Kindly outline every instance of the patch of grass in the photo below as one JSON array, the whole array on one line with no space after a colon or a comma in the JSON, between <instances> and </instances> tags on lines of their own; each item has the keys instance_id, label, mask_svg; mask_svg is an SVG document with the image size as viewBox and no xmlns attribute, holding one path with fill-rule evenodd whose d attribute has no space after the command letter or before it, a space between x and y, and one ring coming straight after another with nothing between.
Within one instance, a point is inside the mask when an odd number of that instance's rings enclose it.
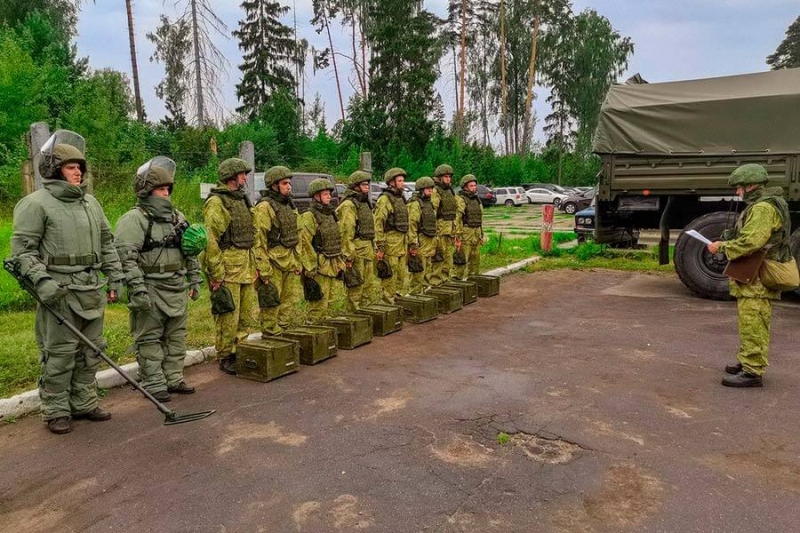
<instances>
[{"instance_id":1,"label":"patch of grass","mask_svg":"<svg viewBox=\"0 0 800 533\"><path fill-rule=\"evenodd\" d=\"M505 446L506 445L510 442L511 436L508 434L504 432L500 432L497 436L497 441L501 446Z\"/></svg>"},{"instance_id":2,"label":"patch of grass","mask_svg":"<svg viewBox=\"0 0 800 533\"><path fill-rule=\"evenodd\" d=\"M542 260L525 268L526 272L532 272L562 269L572 269L576 270L601 269L644 272L659 272L670 273L675 270L671 264L659 266L657 246L647 250L623 250L611 249L603 245L588 242L568 250L560 250L555 254L545 255Z\"/></svg>"}]
</instances>

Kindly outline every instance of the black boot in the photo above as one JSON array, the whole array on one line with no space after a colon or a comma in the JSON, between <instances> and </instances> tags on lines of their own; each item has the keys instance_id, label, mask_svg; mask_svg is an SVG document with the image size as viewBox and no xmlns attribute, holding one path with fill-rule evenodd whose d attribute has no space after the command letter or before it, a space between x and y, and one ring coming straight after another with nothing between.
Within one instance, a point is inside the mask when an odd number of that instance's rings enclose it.
<instances>
[{"instance_id":1,"label":"black boot","mask_svg":"<svg viewBox=\"0 0 800 533\"><path fill-rule=\"evenodd\" d=\"M98 407L92 410L85 413L77 414L73 414L72 417L74 419L84 419L96 422L109 420L112 416L110 412L105 411Z\"/></svg>"},{"instance_id":2,"label":"black boot","mask_svg":"<svg viewBox=\"0 0 800 533\"><path fill-rule=\"evenodd\" d=\"M737 363L735 364L730 364L725 366L725 372L729 374L733 374L734 375L739 373L742 371L742 367L741 363Z\"/></svg>"},{"instance_id":3,"label":"black boot","mask_svg":"<svg viewBox=\"0 0 800 533\"><path fill-rule=\"evenodd\" d=\"M181 394L193 394L196 388L188 386L183 380L178 386L174 387L168 388L168 392L172 393Z\"/></svg>"},{"instance_id":4,"label":"black boot","mask_svg":"<svg viewBox=\"0 0 800 533\"><path fill-rule=\"evenodd\" d=\"M762 377L754 374L750 374L743 371L735 375L729 375L722 378L722 386L741 388L750 387L763 387Z\"/></svg>"},{"instance_id":5,"label":"black boot","mask_svg":"<svg viewBox=\"0 0 800 533\"><path fill-rule=\"evenodd\" d=\"M71 426L69 417L60 417L48 420L47 422L47 426L50 431L55 434L66 434L71 432Z\"/></svg>"},{"instance_id":6,"label":"black boot","mask_svg":"<svg viewBox=\"0 0 800 533\"><path fill-rule=\"evenodd\" d=\"M231 375L236 375L236 356L232 354L222 358L219 362L219 369L225 373Z\"/></svg>"},{"instance_id":7,"label":"black boot","mask_svg":"<svg viewBox=\"0 0 800 533\"><path fill-rule=\"evenodd\" d=\"M151 393L154 398L160 402L165 403L170 401L171 397L168 391L163 390L153 393Z\"/></svg>"}]
</instances>

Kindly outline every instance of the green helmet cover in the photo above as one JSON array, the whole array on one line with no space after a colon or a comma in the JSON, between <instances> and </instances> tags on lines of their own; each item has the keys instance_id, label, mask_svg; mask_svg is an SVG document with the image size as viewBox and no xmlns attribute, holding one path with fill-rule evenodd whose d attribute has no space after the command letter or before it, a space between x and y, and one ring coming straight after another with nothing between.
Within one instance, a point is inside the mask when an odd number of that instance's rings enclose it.
<instances>
[{"instance_id":1,"label":"green helmet cover","mask_svg":"<svg viewBox=\"0 0 800 533\"><path fill-rule=\"evenodd\" d=\"M405 170L401 168L397 167L393 167L386 171L384 175L384 180L386 184L388 184L397 177L402 176L404 177L408 175Z\"/></svg>"},{"instance_id":2,"label":"green helmet cover","mask_svg":"<svg viewBox=\"0 0 800 533\"><path fill-rule=\"evenodd\" d=\"M224 184L228 181L235 178L238 174L243 172L248 173L253 170L247 161L239 158L230 158L223 161L218 168L218 176L220 183Z\"/></svg>"},{"instance_id":3,"label":"green helmet cover","mask_svg":"<svg viewBox=\"0 0 800 533\"><path fill-rule=\"evenodd\" d=\"M196 256L205 250L208 240L206 229L203 225L197 224L192 224L184 232L181 241L181 248L184 253L189 256Z\"/></svg>"},{"instance_id":4,"label":"green helmet cover","mask_svg":"<svg viewBox=\"0 0 800 533\"><path fill-rule=\"evenodd\" d=\"M348 185L352 188L364 182L371 182L371 174L363 170L359 170L354 172L349 176L348 181Z\"/></svg>"},{"instance_id":5,"label":"green helmet cover","mask_svg":"<svg viewBox=\"0 0 800 533\"><path fill-rule=\"evenodd\" d=\"M739 167L732 172L728 180L728 185L734 187L743 186L753 184L763 184L768 182L768 175L767 171L762 165L756 164L746 164Z\"/></svg>"},{"instance_id":6,"label":"green helmet cover","mask_svg":"<svg viewBox=\"0 0 800 533\"><path fill-rule=\"evenodd\" d=\"M268 188L284 179L291 178L292 176L292 171L288 167L282 166L273 166L266 170L265 175L265 186Z\"/></svg>"},{"instance_id":7,"label":"green helmet cover","mask_svg":"<svg viewBox=\"0 0 800 533\"><path fill-rule=\"evenodd\" d=\"M432 178L426 176L418 179L415 183L415 187L416 191L420 191L426 188L434 188L435 184Z\"/></svg>"},{"instance_id":8,"label":"green helmet cover","mask_svg":"<svg viewBox=\"0 0 800 533\"><path fill-rule=\"evenodd\" d=\"M335 187L331 181L327 179L323 178L317 178L310 183L308 187L308 195L313 198L317 194L325 190L335 191Z\"/></svg>"},{"instance_id":9,"label":"green helmet cover","mask_svg":"<svg viewBox=\"0 0 800 533\"><path fill-rule=\"evenodd\" d=\"M477 177L472 174L467 174L461 178L460 183L461 188L464 188L468 183L473 182L477 182Z\"/></svg>"},{"instance_id":10,"label":"green helmet cover","mask_svg":"<svg viewBox=\"0 0 800 533\"><path fill-rule=\"evenodd\" d=\"M438 178L445 175L453 175L454 171L452 167L446 164L441 165L437 166L434 172L434 177Z\"/></svg>"}]
</instances>

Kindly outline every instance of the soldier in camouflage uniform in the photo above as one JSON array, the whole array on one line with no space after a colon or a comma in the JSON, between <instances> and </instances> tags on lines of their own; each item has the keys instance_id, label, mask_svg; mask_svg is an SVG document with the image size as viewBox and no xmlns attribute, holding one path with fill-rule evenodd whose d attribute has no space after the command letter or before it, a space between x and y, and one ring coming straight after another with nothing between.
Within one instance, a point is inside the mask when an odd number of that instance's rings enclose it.
<instances>
[{"instance_id":1,"label":"soldier in camouflage uniform","mask_svg":"<svg viewBox=\"0 0 800 533\"><path fill-rule=\"evenodd\" d=\"M323 299L313 302L309 301L307 305L308 323L315 325L320 323L331 315L331 298L336 284L343 284L340 280L346 265L342 251L342 241L334 209L331 205L331 194L335 189L333 184L329 179L320 178L314 180L309 184L308 193L313 200L309 209L299 217L298 224L300 232L301 255L303 266L303 275L312 278L320 285Z\"/></svg>"},{"instance_id":2,"label":"soldier in camouflage uniform","mask_svg":"<svg viewBox=\"0 0 800 533\"><path fill-rule=\"evenodd\" d=\"M20 272L32 283L42 300L53 307L101 349L106 346L102 336L106 296L102 293L107 281L99 276L101 271L109 282L108 302L116 301L124 279L110 226L97 200L86 192L88 181L83 138L74 132L59 130L53 134L41 149L39 167L43 180L43 187L19 201L14 209L11 254L18 264ZM98 407L95 375L101 361L91 348L83 344L44 307L38 306L36 314L36 336L42 367L39 388L43 418L52 433L62 434L71 432L70 418L97 421L108 420L112 415Z\"/></svg>"},{"instance_id":3,"label":"soldier in camouflage uniform","mask_svg":"<svg viewBox=\"0 0 800 533\"><path fill-rule=\"evenodd\" d=\"M469 276L480 274L480 250L485 241L482 224L483 208L481 201L477 196L477 178L471 174L463 176L460 183L461 189L458 194L457 201L458 218L461 222L460 242L467 264L455 266L454 278L463 279Z\"/></svg>"},{"instance_id":4,"label":"soldier in camouflage uniform","mask_svg":"<svg viewBox=\"0 0 800 533\"><path fill-rule=\"evenodd\" d=\"M453 276L453 254L455 249L460 249L461 243L459 236L460 232L460 221L457 215L457 204L455 194L451 185L454 170L450 165L442 164L437 167L434 172L435 188L432 197L433 206L437 214L437 252L432 263L431 285L437 286L450 280Z\"/></svg>"},{"instance_id":5,"label":"soldier in camouflage uniform","mask_svg":"<svg viewBox=\"0 0 800 533\"><path fill-rule=\"evenodd\" d=\"M409 213L408 252L410 256L418 256L421 260L423 267L423 271L410 273L410 294L421 294L430 287L431 260L436 251L437 241L437 224L436 213L431 201L434 185L434 181L429 177L422 177L415 182L415 192L408 206Z\"/></svg>"},{"instance_id":6,"label":"soldier in camouflage uniform","mask_svg":"<svg viewBox=\"0 0 800 533\"><path fill-rule=\"evenodd\" d=\"M374 218L369 200L370 174L363 171L357 171L350 175L347 189L342 200L336 210L337 217L342 239L342 249L347 267L357 270L363 279L363 284L347 289L347 311L351 313L361 308L374 303L370 296L370 291L375 282L374 270L375 246L374 242L375 234Z\"/></svg>"},{"instance_id":7,"label":"soldier in camouflage uniform","mask_svg":"<svg viewBox=\"0 0 800 533\"><path fill-rule=\"evenodd\" d=\"M409 225L408 208L403 194L406 172L400 168L390 168L384 175L385 182L388 186L381 194L376 204L374 216L375 220L376 259L386 261L392 271L392 277L382 280L383 301L393 304L396 295L404 295L408 275L406 257L408 243L407 236Z\"/></svg>"},{"instance_id":8,"label":"soldier in camouflage uniform","mask_svg":"<svg viewBox=\"0 0 800 533\"><path fill-rule=\"evenodd\" d=\"M757 252L763 248L768 247L766 258L781 262L790 261L791 253L788 243L791 230L791 224L788 207L780 187L767 188L768 176L766 169L759 164L746 164L736 169L731 175L728 182L745 201L746 207L739 217L733 239L713 242L707 246L711 253L722 253L730 261ZM740 346L737 364L727 365L725 369L727 374L722 381L723 385L733 387L761 387L763 375L768 364L768 350L770 338L771 300L780 298L780 292L766 288L758 278L748 284L730 280L730 292L737 300Z\"/></svg>"},{"instance_id":9,"label":"soldier in camouflage uniform","mask_svg":"<svg viewBox=\"0 0 800 533\"><path fill-rule=\"evenodd\" d=\"M257 261L259 272L260 284L272 284L278 299L267 304L271 306L262 308L260 312L261 330L263 335L278 335L285 329L293 325L292 312L301 301L299 276L302 268L299 251L298 213L292 201L291 170L284 166L274 166L265 171L265 184L266 190L262 192L262 198L255 207L255 223L257 230Z\"/></svg>"},{"instance_id":10,"label":"soldier in camouflage uniform","mask_svg":"<svg viewBox=\"0 0 800 533\"><path fill-rule=\"evenodd\" d=\"M253 326L257 305L254 283L257 276L255 253L255 229L250 201L244 189L248 174L252 169L246 161L236 158L230 158L219 164L218 177L222 186L212 189L203 207L204 222L208 233L208 244L202 260L208 278L213 300L222 294L214 294L223 286L229 290L233 301L233 311L215 315L216 335L215 347L220 368L224 373L236 374L236 344L247 337L248 329Z\"/></svg>"},{"instance_id":11,"label":"soldier in camouflage uniform","mask_svg":"<svg viewBox=\"0 0 800 533\"><path fill-rule=\"evenodd\" d=\"M196 257L186 255L181 248L181 237L188 225L184 215L173 207L170 197L174 183L175 163L169 158L158 156L139 167L133 188L138 200L137 205L119 219L116 229L116 245L126 277L129 304L131 332L134 339L141 385L162 403L170 400L170 393L191 394L196 390L185 384L183 373L188 314L188 297L197 300L201 283L200 266Z\"/></svg>"}]
</instances>

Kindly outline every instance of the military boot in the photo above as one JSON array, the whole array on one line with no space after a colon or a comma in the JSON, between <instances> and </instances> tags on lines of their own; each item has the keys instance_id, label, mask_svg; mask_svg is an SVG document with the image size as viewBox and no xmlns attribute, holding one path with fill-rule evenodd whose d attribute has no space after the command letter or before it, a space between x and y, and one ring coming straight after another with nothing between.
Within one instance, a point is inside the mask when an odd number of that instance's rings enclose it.
<instances>
[{"instance_id":1,"label":"military boot","mask_svg":"<svg viewBox=\"0 0 800 533\"><path fill-rule=\"evenodd\" d=\"M170 393L166 390L162 390L154 393L151 393L154 398L160 402L165 403L170 401L171 399Z\"/></svg>"},{"instance_id":2,"label":"military boot","mask_svg":"<svg viewBox=\"0 0 800 533\"><path fill-rule=\"evenodd\" d=\"M742 371L735 375L729 375L722 378L722 386L741 388L750 387L763 387L762 377L757 375L748 373L744 371Z\"/></svg>"},{"instance_id":3,"label":"military boot","mask_svg":"<svg viewBox=\"0 0 800 533\"><path fill-rule=\"evenodd\" d=\"M236 356L232 354L222 358L219 362L219 369L225 373L231 375L236 375Z\"/></svg>"},{"instance_id":4,"label":"military boot","mask_svg":"<svg viewBox=\"0 0 800 533\"><path fill-rule=\"evenodd\" d=\"M55 434L66 434L71 432L71 426L70 422L69 417L58 417L47 421L47 426L50 431Z\"/></svg>"},{"instance_id":5,"label":"military boot","mask_svg":"<svg viewBox=\"0 0 800 533\"><path fill-rule=\"evenodd\" d=\"M178 386L168 388L168 392L172 393L181 394L193 394L196 388L188 386L183 380Z\"/></svg>"},{"instance_id":6,"label":"military boot","mask_svg":"<svg viewBox=\"0 0 800 533\"><path fill-rule=\"evenodd\" d=\"M105 411L98 407L92 410L85 413L77 414L73 414L72 417L74 419L84 419L96 422L109 420L112 416L111 412Z\"/></svg>"},{"instance_id":7,"label":"military boot","mask_svg":"<svg viewBox=\"0 0 800 533\"><path fill-rule=\"evenodd\" d=\"M725 366L725 371L726 373L735 375L742 371L742 367L741 363L737 363L735 364L730 364Z\"/></svg>"}]
</instances>

